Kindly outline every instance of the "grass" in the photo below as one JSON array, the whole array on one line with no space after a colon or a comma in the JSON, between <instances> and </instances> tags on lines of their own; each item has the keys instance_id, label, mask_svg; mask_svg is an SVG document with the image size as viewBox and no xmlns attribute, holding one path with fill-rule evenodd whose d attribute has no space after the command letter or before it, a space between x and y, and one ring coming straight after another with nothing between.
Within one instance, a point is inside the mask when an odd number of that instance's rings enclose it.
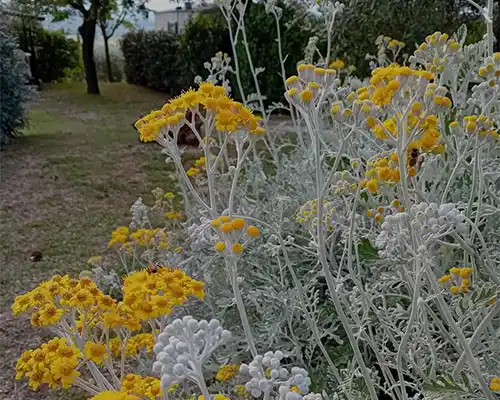
<instances>
[{"instance_id":1,"label":"grass","mask_svg":"<svg viewBox=\"0 0 500 400\"><path fill-rule=\"evenodd\" d=\"M129 223L129 207L140 196L148 198L152 189L159 186L166 190L172 189L172 176L157 145L140 143L136 131L130 126L140 114L164 103L164 95L142 88L121 83L101 85L101 96L86 95L82 84L47 85L29 108L29 125L20 139L1 155L1 172L0 203L2 238L0 242L0 353L4 355L4 368L0 369L0 378L4 383L0 389L0 399L69 399L69 392L55 393L42 391L34 394L20 382L13 382L15 360L24 349L37 346L46 338L47 332L32 328L27 320L13 317L9 307L15 296L33 288L40 281L48 278L55 273L76 275L87 267L87 258L104 252L112 230L117 226ZM43 252L43 260L35 263L29 260L34 250Z\"/></svg>"}]
</instances>

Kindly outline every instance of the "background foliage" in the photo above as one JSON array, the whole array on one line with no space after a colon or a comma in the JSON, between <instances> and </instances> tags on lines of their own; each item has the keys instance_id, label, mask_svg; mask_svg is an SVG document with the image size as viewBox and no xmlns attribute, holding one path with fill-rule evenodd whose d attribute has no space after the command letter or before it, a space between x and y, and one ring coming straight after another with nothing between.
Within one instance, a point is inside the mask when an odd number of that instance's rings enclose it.
<instances>
[{"instance_id":1,"label":"background foliage","mask_svg":"<svg viewBox=\"0 0 500 400\"><path fill-rule=\"evenodd\" d=\"M0 148L5 148L11 139L18 134L18 129L23 126L25 119L23 107L23 103L27 99L28 89L26 85L26 69L19 58L17 52L18 48L15 39L6 33L5 27L0 25L0 125Z\"/></svg>"},{"instance_id":2,"label":"background foliage","mask_svg":"<svg viewBox=\"0 0 500 400\"><path fill-rule=\"evenodd\" d=\"M183 71L187 85L191 84L196 76L200 76L205 77L206 71L204 67L204 63L212 58L216 52L221 51L225 53L231 54L231 45L226 23L221 13L217 10L217 12L206 14L199 14L189 21L186 27L184 34L180 37L181 47L180 57L182 57Z\"/></svg>"},{"instance_id":3,"label":"background foliage","mask_svg":"<svg viewBox=\"0 0 500 400\"><path fill-rule=\"evenodd\" d=\"M266 68L264 72L258 76L261 93L267 98L267 103L283 100L283 81L278 53L277 32L276 22L274 16L266 12L264 4L255 4L250 1L246 11L245 25L250 52L253 58L254 67ZM315 20L307 16L307 10L298 3L284 3L280 2L279 6L283 11L280 23L282 52L285 59L285 67L286 77L295 74L297 63L303 59L303 51L311 36L319 36L318 47L323 47L326 39L321 37L322 32L318 29L318 25ZM237 47L238 58L240 62L239 68L245 94L255 93L255 87L244 46L241 42ZM238 86L233 84L234 89Z\"/></svg>"},{"instance_id":4,"label":"background foliage","mask_svg":"<svg viewBox=\"0 0 500 400\"><path fill-rule=\"evenodd\" d=\"M36 53L36 76L44 82L53 82L61 80L65 75L65 71L73 69L78 67L81 56L80 44L75 40L67 37L63 31L52 31L42 28L39 23L36 24L30 21L31 27L31 36L20 21L16 21L10 28L13 35L18 39L20 48L27 52L31 52L31 47L30 36Z\"/></svg>"},{"instance_id":5,"label":"background foliage","mask_svg":"<svg viewBox=\"0 0 500 400\"><path fill-rule=\"evenodd\" d=\"M332 41L334 45L333 50L335 55L346 60L357 68L357 76L365 76L369 72L368 64L365 60L366 53L375 54L377 50L375 42L379 35L384 35L405 42L406 46L404 52L410 54L415 50L415 46L419 44L431 33L437 31L450 34L456 31L461 24L465 23L472 28L468 38L472 42L479 40L485 32L484 21L477 25L480 16L477 10L472 8L466 0L345 0L346 7L335 24Z\"/></svg>"}]
</instances>

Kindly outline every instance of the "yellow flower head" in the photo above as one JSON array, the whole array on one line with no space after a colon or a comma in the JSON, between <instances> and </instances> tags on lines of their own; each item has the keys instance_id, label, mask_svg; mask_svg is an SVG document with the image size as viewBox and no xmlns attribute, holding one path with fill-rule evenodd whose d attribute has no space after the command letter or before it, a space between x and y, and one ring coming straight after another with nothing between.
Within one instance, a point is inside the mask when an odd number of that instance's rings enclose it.
<instances>
[{"instance_id":1,"label":"yellow flower head","mask_svg":"<svg viewBox=\"0 0 500 400\"><path fill-rule=\"evenodd\" d=\"M340 59L337 59L330 63L329 68L338 70L346 68L345 67L345 63L344 61Z\"/></svg>"},{"instance_id":2,"label":"yellow flower head","mask_svg":"<svg viewBox=\"0 0 500 400\"><path fill-rule=\"evenodd\" d=\"M98 365L102 364L103 360L107 360L108 358L106 347L106 345L102 343L87 342L84 347L84 354L87 359L92 361Z\"/></svg>"},{"instance_id":3,"label":"yellow flower head","mask_svg":"<svg viewBox=\"0 0 500 400\"><path fill-rule=\"evenodd\" d=\"M222 382L228 381L237 375L239 371L239 365L229 364L227 365L221 366L219 370L216 375L215 379Z\"/></svg>"}]
</instances>

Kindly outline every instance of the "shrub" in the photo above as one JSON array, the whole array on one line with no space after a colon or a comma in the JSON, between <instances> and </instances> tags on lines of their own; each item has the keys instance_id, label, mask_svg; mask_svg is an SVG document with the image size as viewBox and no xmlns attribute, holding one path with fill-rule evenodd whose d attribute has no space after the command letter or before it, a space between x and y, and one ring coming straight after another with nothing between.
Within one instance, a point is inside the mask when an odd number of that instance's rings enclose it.
<instances>
[{"instance_id":1,"label":"shrub","mask_svg":"<svg viewBox=\"0 0 500 400\"><path fill-rule=\"evenodd\" d=\"M19 129L25 122L25 118L23 106L28 97L29 89L26 85L27 81L27 67L24 61L20 58L19 49L14 38L8 35L3 26L0 26L0 129L0 149L4 149L12 138L19 134Z\"/></svg>"},{"instance_id":2,"label":"shrub","mask_svg":"<svg viewBox=\"0 0 500 400\"><path fill-rule=\"evenodd\" d=\"M180 47L180 41L178 36L163 31L153 32L141 30L127 33L121 41L121 47L124 59L124 72L128 83L137 84L161 91L172 93L180 90L185 86L182 61L179 57Z\"/></svg>"},{"instance_id":3,"label":"shrub","mask_svg":"<svg viewBox=\"0 0 500 400\"><path fill-rule=\"evenodd\" d=\"M66 37L63 31L50 31L43 29L36 33L35 40L37 51L37 76L44 82L54 82L59 80L64 77L65 69L72 69L77 67L79 63L79 54L81 50L77 41Z\"/></svg>"},{"instance_id":4,"label":"shrub","mask_svg":"<svg viewBox=\"0 0 500 400\"><path fill-rule=\"evenodd\" d=\"M44 82L55 82L64 78L66 71L79 68L81 48L79 44L76 40L66 37L63 31L51 31L36 25L32 26L32 32L30 36L26 37L24 28L19 24L13 24L12 28L19 40L20 47L26 51L31 52L31 46L28 40L32 39L36 57L36 77Z\"/></svg>"},{"instance_id":5,"label":"shrub","mask_svg":"<svg viewBox=\"0 0 500 400\"><path fill-rule=\"evenodd\" d=\"M224 53L231 54L231 45L227 25L217 8L217 12L209 13L200 13L188 22L184 32L181 37L181 51L180 56L182 60L182 64L185 68L184 73L186 77L185 81L189 84L193 82L196 76L204 76L206 73L204 65L216 53L220 51Z\"/></svg>"}]
</instances>

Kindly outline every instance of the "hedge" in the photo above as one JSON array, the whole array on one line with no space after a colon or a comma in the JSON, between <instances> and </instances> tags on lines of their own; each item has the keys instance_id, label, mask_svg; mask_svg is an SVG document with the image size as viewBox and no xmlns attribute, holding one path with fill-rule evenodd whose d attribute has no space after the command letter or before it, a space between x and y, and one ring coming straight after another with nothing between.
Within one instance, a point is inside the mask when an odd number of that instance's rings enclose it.
<instances>
[{"instance_id":1,"label":"hedge","mask_svg":"<svg viewBox=\"0 0 500 400\"><path fill-rule=\"evenodd\" d=\"M19 128L23 126L25 120L23 104L27 99L29 91L26 85L27 79L27 66L23 64L19 54L19 49L14 38L8 35L4 27L0 25L0 126L0 149L5 149L11 139L19 134Z\"/></svg>"},{"instance_id":2,"label":"hedge","mask_svg":"<svg viewBox=\"0 0 500 400\"><path fill-rule=\"evenodd\" d=\"M173 94L184 88L186 84L186 75L182 67L179 55L180 49L180 37L162 31L155 32L140 30L131 32L125 35L121 42L121 46L125 63L124 68L126 79L128 83L141 85L157 90L167 92Z\"/></svg>"}]
</instances>

